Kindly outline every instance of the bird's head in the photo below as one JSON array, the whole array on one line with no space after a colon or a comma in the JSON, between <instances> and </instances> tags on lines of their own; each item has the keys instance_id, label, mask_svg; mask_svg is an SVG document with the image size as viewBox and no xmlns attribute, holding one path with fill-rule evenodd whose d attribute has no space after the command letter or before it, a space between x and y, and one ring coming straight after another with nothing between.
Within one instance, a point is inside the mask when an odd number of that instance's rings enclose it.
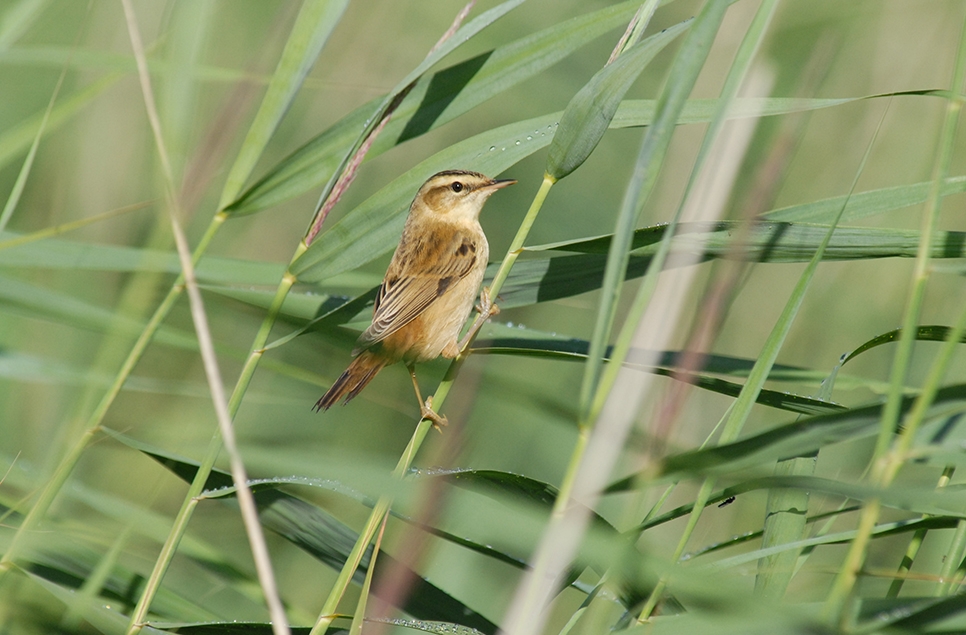
<instances>
[{"instance_id":1,"label":"bird's head","mask_svg":"<svg viewBox=\"0 0 966 635\"><path fill-rule=\"evenodd\" d=\"M465 220L477 220L484 203L496 190L514 184L515 180L496 180L476 172L461 170L447 170L434 175L425 182L418 192L412 206L413 211L427 212L456 221Z\"/></svg>"}]
</instances>

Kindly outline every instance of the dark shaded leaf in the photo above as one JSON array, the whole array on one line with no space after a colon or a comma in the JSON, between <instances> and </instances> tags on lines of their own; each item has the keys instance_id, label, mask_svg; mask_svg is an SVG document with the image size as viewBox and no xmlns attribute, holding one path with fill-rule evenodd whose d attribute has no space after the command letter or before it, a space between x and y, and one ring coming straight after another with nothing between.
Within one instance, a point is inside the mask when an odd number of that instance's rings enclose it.
<instances>
[{"instance_id":1,"label":"dark shaded leaf","mask_svg":"<svg viewBox=\"0 0 966 635\"><path fill-rule=\"evenodd\" d=\"M396 145L425 133L452 120L507 89L541 72L596 38L626 22L639 5L638 0L631 0L576 17L421 78L398 107L389 123L374 143L367 156L374 157ZM383 97L363 105L281 161L229 206L239 213L249 213L274 205L303 193L326 182L337 166L339 153L350 144Z\"/></svg>"},{"instance_id":2,"label":"dark shaded leaf","mask_svg":"<svg viewBox=\"0 0 966 635\"><path fill-rule=\"evenodd\" d=\"M263 482L261 487L254 487L253 491L261 523L336 570L341 569L358 538L358 533L323 510L287 493L279 491L273 483ZM412 590L401 609L417 618L458 623L492 635L498 627L478 613L427 581L409 569L414 581ZM195 462L149 446L119 433L110 431L111 437L151 457L189 484L194 477L199 465ZM233 482L229 473L214 469L205 484L205 488L210 490L231 487ZM362 584L372 553L371 544L353 578L356 583ZM392 569L402 565L387 553L381 553L376 565L377 569Z\"/></svg>"},{"instance_id":3,"label":"dark shaded leaf","mask_svg":"<svg viewBox=\"0 0 966 635\"><path fill-rule=\"evenodd\" d=\"M902 329L894 329L873 338L864 343L843 358L841 364L845 363L862 353L884 344L898 341L901 334ZM914 338L921 341L934 341L941 342L947 340L952 329L950 327L938 325L925 325L918 328ZM963 338L960 343L966 343L966 338Z\"/></svg>"},{"instance_id":4,"label":"dark shaded leaf","mask_svg":"<svg viewBox=\"0 0 966 635\"><path fill-rule=\"evenodd\" d=\"M843 412L806 418L723 445L674 455L666 458L660 474L665 477L699 473L717 473L741 469L792 456L802 455L843 440L870 434L876 430L881 416L882 403L847 409ZM960 412L966 407L966 384L956 384L939 390L927 417L946 416ZM628 477L611 485L607 491L617 491L631 486L635 477ZM908 412L916 396L907 396L902 400L901 413Z\"/></svg>"},{"instance_id":5,"label":"dark shaded leaf","mask_svg":"<svg viewBox=\"0 0 966 635\"><path fill-rule=\"evenodd\" d=\"M473 353L530 356L536 356L577 361L586 359L589 343L585 340L572 339L566 340L510 338L479 341L473 349ZM662 355L667 362L664 368L642 368L634 362L635 358L645 357L644 352L631 349L624 364L691 384L702 389L733 397L740 393L741 385L699 373L681 372L675 365L677 354L666 350ZM835 403L779 391L762 390L756 400L759 404L802 414L819 414L845 410L843 406ZM604 359L609 360L611 347L607 348Z\"/></svg>"}]
</instances>

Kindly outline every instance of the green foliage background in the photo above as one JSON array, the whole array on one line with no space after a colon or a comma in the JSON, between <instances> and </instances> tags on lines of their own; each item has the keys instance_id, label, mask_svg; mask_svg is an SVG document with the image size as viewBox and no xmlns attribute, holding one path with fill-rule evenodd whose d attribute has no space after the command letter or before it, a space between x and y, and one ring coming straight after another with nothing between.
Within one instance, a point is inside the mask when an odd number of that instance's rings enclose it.
<instances>
[{"instance_id":1,"label":"green foliage background","mask_svg":"<svg viewBox=\"0 0 966 635\"><path fill-rule=\"evenodd\" d=\"M944 124L962 43L966 5L958 1L782 1L766 29L753 65L774 77L765 101L761 118L723 212L735 224L704 233L708 251L670 350L686 347L702 315L723 310L700 386L691 388L663 438L659 407L677 381L660 375L617 463L599 466L614 484L647 465L653 472L599 501L599 520L575 563L575 582L555 595L543 632L595 632L602 627L714 632L803 632L808 629L954 631L962 625L959 590L966 524L956 468L961 460L964 362L942 329L922 329L900 383L888 385L900 344L886 343L859 354L822 388L842 355L902 326L910 303L919 309L915 326L955 326L963 311L963 132ZM597 278L580 276L602 262L610 242L581 242L613 233L654 103L676 77L668 74L686 36L670 33L629 89L621 110L586 161L552 188L524 244L528 247L568 242L562 249L524 251L505 288L503 312L482 330L475 354L461 367L443 409L452 425L427 436L407 480L390 478L419 416L404 368L388 368L350 405L317 415L310 406L349 362L352 343L371 315L364 296L379 284L411 196L446 151L468 169L507 162L500 175L520 182L491 199L481 219L495 264L506 253L543 178L558 114L605 64L637 4L528 0L435 63L402 104L329 217L298 273L234 421L249 477L272 480L256 489L274 569L291 624L311 627L376 499L391 494L394 500L382 547L446 595L441 600L420 584L402 594L430 607L397 611L370 604L370 617L423 618L394 627L374 619L365 628L444 630L456 623L486 631L502 624L525 562L530 561L581 434L590 430L579 396L600 305L610 303ZM120 3L8 0L0 5L0 201L0 386L1 549L0 622L8 632L124 632L185 495L186 486L217 428L186 297L180 296L98 427L90 417L178 274L164 185ZM233 387L283 274L311 221L319 193L381 99L421 63L463 5L456 2L349 2L303 84L276 67L302 5L292 1L135 2L189 243L199 245L218 211L226 218L197 266L226 389ZM243 632L227 622L251 622L253 632L270 632L245 532L230 492L200 501L148 614L152 628L184 632ZM648 229L669 221L679 206L723 86L760 3L740 0L729 6L660 167L659 177L634 226ZM890 397L918 394L944 349L953 353L934 404L929 401L910 448L890 455L903 466L896 480L878 481L872 463L897 443L877 407ZM791 543L790 581L770 582L759 559L769 492L805 495L808 516L830 515L773 544ZM716 431L753 364L775 345L778 363L731 451L697 451ZM828 228L850 194L842 226L819 265L783 343L767 339ZM245 138L273 76L299 88L263 148ZM598 343L613 343L626 320L645 267L664 234L638 231L612 334ZM837 587L861 511L882 504L854 589ZM710 474L716 490L737 487L732 505L714 495L692 533L685 510L634 535L639 522L699 501ZM560 60L543 63L529 37L613 7L596 36L558 32L541 51ZM936 247L921 260L923 300L913 294L931 183L949 177L935 217ZM663 1L643 37L676 27L704 10L704 1ZM726 246L756 215L797 225L759 227L764 252ZM226 177L243 148L259 156L239 195L223 200ZM578 257L559 298L544 301L552 280L522 276ZM818 452L799 482L771 480L777 459ZM644 627L633 622L660 577L668 584L656 616ZM9 547L46 486L55 496L14 550ZM343 135L301 165L296 150L331 129ZM448 369L441 360L418 370L424 392L433 392ZM456 65L483 88L452 95ZM361 575L338 607L341 616L356 611ZM910 574L896 575L904 552L921 541ZM520 67L486 67L515 45ZM735 285L720 306L709 295L721 280ZM795 558L805 538L837 537ZM500 127L542 117L506 138L496 135ZM351 530L338 545L337 531L319 519L336 520ZM78 461L60 483L56 476L76 448ZM680 565L672 562L682 534L689 536ZM286 190L268 177L292 169ZM432 109L436 90L444 95L442 115ZM471 19L499 5L481 1ZM296 338L281 339L327 314ZM647 515L670 483L678 486ZM328 312L360 296L350 311ZM683 369L670 355L661 369ZM813 397L795 403L782 392Z\"/></svg>"}]
</instances>

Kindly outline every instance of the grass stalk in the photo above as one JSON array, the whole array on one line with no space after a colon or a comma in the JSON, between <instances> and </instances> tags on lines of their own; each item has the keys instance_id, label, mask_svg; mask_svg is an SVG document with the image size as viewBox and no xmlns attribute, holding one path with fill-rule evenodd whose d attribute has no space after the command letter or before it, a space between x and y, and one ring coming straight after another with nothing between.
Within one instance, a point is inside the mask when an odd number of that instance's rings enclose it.
<instances>
[{"instance_id":1,"label":"grass stalk","mask_svg":"<svg viewBox=\"0 0 966 635\"><path fill-rule=\"evenodd\" d=\"M888 598L894 598L898 597L908 573L909 573L921 547L927 533L926 529L919 529L914 534L908 545L905 553L899 567L898 567L896 576L889 589L886 596ZM956 467L948 466L944 469L937 485L937 489L941 489L947 486Z\"/></svg>"},{"instance_id":2,"label":"grass stalk","mask_svg":"<svg viewBox=\"0 0 966 635\"><path fill-rule=\"evenodd\" d=\"M744 76L767 20L761 20L760 30L753 30L745 39L747 51L733 68L723 92L716 118L706 136L684 197L641 284L628 317L618 335L609 363L602 370L600 357L612 326L619 285L628 258L633 225L655 182L678 115L709 50L727 7L726 3L708 2L698 17L675 63L672 79L662 94L654 124L644 139L611 243L602 292L604 298L595 327L581 391L578 426L581 432L555 503L549 526L535 560L534 571L526 588L514 603L508 623L515 615L522 633L533 632L539 628L539 620L523 616L540 615L553 587L545 581L556 579L561 562L567 562L576 544L566 544L564 524L569 522L579 537L586 519L565 517L579 478L594 464L602 482L611 467L629 427L635 406L625 405L622 413L605 412L622 369L622 363L633 344L642 345L644 336L648 338L645 348L658 348L669 334L649 336L644 334L663 332L646 321L655 313L645 313L657 288L658 277L670 252L674 231L688 203L692 203L693 188L732 99ZM705 183L710 204L705 209L722 209L727 194L715 188L730 189L730 180L726 177L719 183ZM691 273L684 276L675 298L667 298L667 313L673 323ZM599 483L580 482L581 502L599 496ZM775 3L764 3L760 15L770 16ZM591 437L598 443L594 452L587 453ZM635 386L631 391L640 395L643 387ZM555 539L562 542L551 547ZM748 138L736 145L747 144Z\"/></svg>"},{"instance_id":3,"label":"grass stalk","mask_svg":"<svg viewBox=\"0 0 966 635\"><path fill-rule=\"evenodd\" d=\"M362 635L362 631L365 620L366 609L375 570L376 559L380 550L389 514L385 514L376 537L375 543L361 591L353 616L349 631L349 635Z\"/></svg>"},{"instance_id":4,"label":"grass stalk","mask_svg":"<svg viewBox=\"0 0 966 635\"><path fill-rule=\"evenodd\" d=\"M938 221L941 199L941 185L949 171L963 95L966 86L966 24L960 34L959 48L953 76L954 95L947 102L944 120L939 139L939 151L934 165L932 184L923 217L921 236L913 274L912 287L890 376L890 387L883 413L876 444L871 476L873 483L881 487L889 486L905 461L905 457L924 414L935 393L927 394L927 387L918 398L897 441L892 442L899 420L905 378L907 374L930 271L930 254L932 249L933 233ZM834 581L823 610L823 615L827 621L844 625L851 614L848 610L848 601L862 566L871 537L871 533L881 510L881 501L871 499L863 508L860 518L858 533ZM942 351L932 370L926 385L934 390L942 372ZM948 340L946 346L954 346L959 340Z\"/></svg>"},{"instance_id":5,"label":"grass stalk","mask_svg":"<svg viewBox=\"0 0 966 635\"><path fill-rule=\"evenodd\" d=\"M39 497L27 514L15 533L0 563L6 565L14 561L19 555L24 535L34 530L40 520L45 516L88 445L96 436L98 429L111 406L156 333L179 297L184 287L184 276L180 273L165 298L157 308L129 352L108 389L87 419L85 427L79 434L77 440L61 461L49 480L44 484ZM85 219L3 242L0 248L12 247L35 240L51 236L83 226L91 222L143 207L145 203L141 203L105 213L91 219ZM197 264L226 217L224 214L216 214L200 241L192 257L192 264ZM0 575L10 567L1 566ZM116 80L116 76L111 75L109 83Z\"/></svg>"},{"instance_id":6,"label":"grass stalk","mask_svg":"<svg viewBox=\"0 0 966 635\"><path fill-rule=\"evenodd\" d=\"M131 0L122 0L129 35L136 62L144 101L162 167L167 192L169 216L189 300L189 305L221 438L229 458L232 478L235 486L242 517L260 584L266 601L275 635L289 635L290 631L278 590L252 492L249 488L246 470L238 449L223 383L204 304L195 274L190 248L180 220L181 212L174 184L174 178L161 127L139 28ZM140 629L140 623L132 619L129 628ZM143 612L151 605L149 598L143 605Z\"/></svg>"},{"instance_id":7,"label":"grass stalk","mask_svg":"<svg viewBox=\"0 0 966 635\"><path fill-rule=\"evenodd\" d=\"M19 203L22 194L33 165L36 154L50 118L53 108L67 72L67 67L65 66L59 77L37 130L11 191L0 214L0 234L2 234Z\"/></svg>"},{"instance_id":8,"label":"grass stalk","mask_svg":"<svg viewBox=\"0 0 966 635\"><path fill-rule=\"evenodd\" d=\"M797 282L781 314L765 342L763 348L725 422L719 443L729 443L737 439L770 372L799 310L818 265L822 260L826 249L845 209L843 204L830 225L822 241ZM709 478L704 481L690 516L700 518L714 485L714 478ZM663 590L660 583L652 593L640 614L639 621L648 620ZM689 518L689 522L676 548L679 558L696 522L696 518ZM875 134L867 147L865 155L850 190L854 191L857 180L868 158L875 139Z\"/></svg>"},{"instance_id":9,"label":"grass stalk","mask_svg":"<svg viewBox=\"0 0 966 635\"><path fill-rule=\"evenodd\" d=\"M938 598L950 595L958 585L956 578L963 561L963 555L966 551L966 521L961 520L957 524L949 547L946 552L941 569L939 578L935 593Z\"/></svg>"},{"instance_id":10,"label":"grass stalk","mask_svg":"<svg viewBox=\"0 0 966 635\"><path fill-rule=\"evenodd\" d=\"M164 545L158 557L129 622L128 635L137 633L146 616L151 602L186 530L195 507L222 448L221 434L216 431L190 485ZM233 419L237 413L263 352L262 348L267 340L286 296L294 281L293 275L285 274L277 290L276 294L255 338L252 348L227 404L228 416ZM305 246L301 241L292 261L304 252Z\"/></svg>"},{"instance_id":11,"label":"grass stalk","mask_svg":"<svg viewBox=\"0 0 966 635\"><path fill-rule=\"evenodd\" d=\"M252 125L222 193L219 207L223 208L237 196L265 144L286 110L344 7L343 2L307 4L300 13L267 93ZM129 622L128 633L137 632L145 617L162 578L185 532L195 506L221 448L221 439L216 432L190 485L186 496ZM281 281L274 300L260 328L235 388L220 419L223 430L227 429L231 437L230 423L236 414L283 301L295 279L287 273ZM275 587L262 540L252 547L272 615L273 629L285 633L288 629L277 593L265 588L266 572L269 586ZM250 536L260 533L253 499L243 500L241 490L246 487L243 468L236 452L233 461L233 477L236 481L247 529L254 524ZM223 209L216 214L195 254L199 256L229 214ZM165 316L181 289L177 283L166 300ZM300 243L295 258L304 253L304 243Z\"/></svg>"},{"instance_id":12,"label":"grass stalk","mask_svg":"<svg viewBox=\"0 0 966 635\"><path fill-rule=\"evenodd\" d=\"M190 520L193 511L199 500L198 496L203 490L205 481L196 478L189 487L188 492L157 558L151 574L147 579L132 613L126 631L126 635L135 635L139 633L146 619L150 604L160 587L161 581L168 565L173 557ZM207 465L208 473L221 450L220 434L216 432L209 443L208 450L198 469L199 475Z\"/></svg>"},{"instance_id":13,"label":"grass stalk","mask_svg":"<svg viewBox=\"0 0 966 635\"><path fill-rule=\"evenodd\" d=\"M592 364L588 366L581 398L582 427L590 422L599 422L609 397L621 371L621 361L625 359L634 341L640 338L640 330L654 331L652 327L645 329L642 320L657 288L658 275L662 270L669 254L675 227L680 220L687 204L700 197L693 196L698 177L716 139L731 103L746 74L752 59L776 6L776 2L765 2L760 8L752 25L749 29L723 88L716 115L706 135L686 190L686 195L674 216L647 274L641 284L627 319L619 334L610 361L596 382ZM722 17L725 6L709 4L693 29L707 38L712 37ZM650 168L653 158L649 156L651 151L661 154L660 144L665 144L671 135L668 130L665 139L658 141L653 150L648 148L649 135L642 148L641 157L647 157L646 168L638 166L637 170ZM601 311L593 341L603 340L610 328L602 330L601 325L608 323L614 318ZM664 583L663 579L658 585L659 589L650 596L641 615L649 615L660 596ZM623 267L614 265L611 259L616 253L622 251L626 262L627 244L620 250L615 249L613 244L609 254L608 271L622 271ZM667 99L665 106L680 100L684 86L678 86L676 91L670 91L661 99ZM701 66L695 62L704 60L700 53L693 53L691 58L684 57L686 65L690 65L693 73ZM712 197L709 180L707 191L709 201L720 201L719 212L727 193L716 190ZM713 481L706 481L702 491L705 500L699 506L706 504L713 488ZM743 147L736 154L742 155L750 136L750 129L741 141L736 140L734 145ZM643 187L630 198L636 202L646 197L649 189ZM723 188L725 181L729 189L734 177L733 171L731 178L725 177L714 187ZM577 465L583 463L584 448L578 447ZM731 156L724 164L738 165L741 160ZM686 539L679 542L677 558L682 553L686 543ZM714 216L713 203L705 206L707 215ZM592 385L594 394L588 403L587 391ZM565 500L563 486L556 502ZM696 524L698 518L694 517L689 523ZM673 315L673 309L667 309L668 316ZM609 431L606 436L614 436L615 431ZM633 181L645 182L644 177ZM656 172L651 171L652 182ZM672 305L676 302L668 300L667 304ZM618 242L616 231L614 242ZM710 42L705 42L703 46L708 46ZM674 112L672 108L664 112ZM688 287L685 282L681 287Z\"/></svg>"},{"instance_id":14,"label":"grass stalk","mask_svg":"<svg viewBox=\"0 0 966 635\"><path fill-rule=\"evenodd\" d=\"M607 256L607 262L601 291L602 299L589 350L579 400L578 437L546 530L533 558L532 570L521 583L507 616L505 627L509 633L529 635L542 628L546 608L556 588L556 580L575 552L588 520L585 507L572 507L571 500L576 497L583 505L592 507L620 449L644 390L636 384L621 393L637 395L622 406L617 406L611 392L631 342L645 337L645 314L670 247L676 221L682 213L683 205L678 210L641 284L632 312L625 322L609 363L603 367L603 353L613 325L620 288L629 257L633 229L644 203L654 187L679 114L705 60L729 3L710 0L701 10L672 66L671 76L660 97L654 122L644 137L620 210ZM613 405L614 412L604 410L607 404ZM679 293L675 305L681 306ZM591 470L597 474L589 479Z\"/></svg>"},{"instance_id":15,"label":"grass stalk","mask_svg":"<svg viewBox=\"0 0 966 635\"><path fill-rule=\"evenodd\" d=\"M550 175L545 174L540 186L520 226L509 247L508 251L492 281L489 286L491 297L495 299L506 280L512 268L523 249L525 241L549 192L555 181Z\"/></svg>"}]
</instances>

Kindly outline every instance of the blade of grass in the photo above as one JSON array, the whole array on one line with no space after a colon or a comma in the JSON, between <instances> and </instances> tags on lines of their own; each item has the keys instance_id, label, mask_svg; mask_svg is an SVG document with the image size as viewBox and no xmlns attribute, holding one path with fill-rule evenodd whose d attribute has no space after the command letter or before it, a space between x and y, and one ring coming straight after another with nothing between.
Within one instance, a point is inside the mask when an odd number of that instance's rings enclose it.
<instances>
[{"instance_id":1,"label":"blade of grass","mask_svg":"<svg viewBox=\"0 0 966 635\"><path fill-rule=\"evenodd\" d=\"M498 174L550 143L560 112L504 126L475 136L441 151L394 180L335 223L325 232L332 237L326 240L315 240L305 255L298 260L293 270L300 282L315 282L362 265L391 250L397 242L412 195L429 174L458 165L488 174ZM624 101L619 107L612 123L616 127L633 127L651 125L655 119L653 102ZM698 100L688 102L680 113L676 124L706 122L712 117L717 100ZM756 105L765 109L762 114L779 114L794 106L790 100L742 100L732 112L732 116L747 117ZM839 100L808 102L808 107L829 107L843 103Z\"/></svg>"},{"instance_id":2,"label":"blade of grass","mask_svg":"<svg viewBox=\"0 0 966 635\"><path fill-rule=\"evenodd\" d=\"M628 357L652 358L672 358L673 362L664 366L648 366L626 359L623 366L663 376L720 394L737 397L742 385L714 378L702 373L694 373L675 364L679 355L664 351L631 350ZM589 343L582 340L569 339L560 341L561 347L554 347L554 340L536 342L507 339L485 348L474 347L471 352L477 354L517 355L573 361L586 360ZM763 389L757 400L759 404L804 414L820 414L838 411L845 408L828 400ZM612 358L610 348L603 356L608 363ZM768 378L774 380L774 375Z\"/></svg>"},{"instance_id":3,"label":"blade of grass","mask_svg":"<svg viewBox=\"0 0 966 635\"><path fill-rule=\"evenodd\" d=\"M897 598L905 581L905 575L909 573L922 545L927 533L927 528L917 529L909 543L898 568L896 577L891 584L885 598ZM946 466L939 479L936 488L939 489L947 487L952 476L955 471L955 466ZM926 521L932 517L923 514L922 520Z\"/></svg>"},{"instance_id":4,"label":"blade of grass","mask_svg":"<svg viewBox=\"0 0 966 635\"><path fill-rule=\"evenodd\" d=\"M127 378L143 354L154 335L180 295L185 280L182 274L176 281L147 324L119 370L114 382L89 417L86 428L62 460L17 530L8 548L0 562L0 572L7 571L17 556L25 537L43 517L58 494L89 443L94 438L103 419ZM168 541L163 548L154 572L140 599L134 617L140 612L142 620L150 601L150 597L160 582L160 576L173 554L182 531L195 505L189 502L184 505L179 513ZM227 216L219 211L214 217L191 258L193 265L205 251ZM70 105L76 108L116 79L112 76L96 85L97 90L82 93L83 100L75 99ZM212 464L220 448L217 431L209 447L209 457ZM287 104L279 103L281 109L287 108ZM189 487L188 501L193 496ZM62 117L71 111L65 110Z\"/></svg>"},{"instance_id":5,"label":"blade of grass","mask_svg":"<svg viewBox=\"0 0 966 635\"><path fill-rule=\"evenodd\" d=\"M219 210L226 208L238 195L251 174L258 160L307 75L342 15L349 0L316 0L303 3L266 93L227 178L218 205Z\"/></svg>"},{"instance_id":6,"label":"blade of grass","mask_svg":"<svg viewBox=\"0 0 966 635\"><path fill-rule=\"evenodd\" d=\"M561 116L557 131L553 136L548 153L546 172L554 181L558 181L573 172L586 160L597 146L609 126L624 96L649 62L671 41L690 25L688 20L669 28L631 47L595 74L587 84L572 98Z\"/></svg>"},{"instance_id":7,"label":"blade of grass","mask_svg":"<svg viewBox=\"0 0 966 635\"><path fill-rule=\"evenodd\" d=\"M50 98L33 140L2 211L0 215L0 234L2 234L19 202L31 170L42 137L43 137L66 74L66 68L64 68L59 77Z\"/></svg>"},{"instance_id":8,"label":"blade of grass","mask_svg":"<svg viewBox=\"0 0 966 635\"><path fill-rule=\"evenodd\" d=\"M648 324L643 316L656 290L657 275L663 268L671 243L666 239L674 234L687 205L702 209L709 218L720 214L735 176L735 168L720 170L716 189L696 185L702 167L710 155L712 144L717 141L725 147L733 146L732 156L724 157L719 148L713 164L737 166L751 135L751 127L733 135L737 139L727 142L717 140L717 134L733 106L736 92L743 79L774 10L774 3L765 2L760 6L755 19L747 32L727 78L709 127L691 173L682 203L672 221L634 301L614 349L616 359L627 359L632 332L634 340L660 341L661 324ZM643 385L630 389L638 395L631 404L624 404L623 409L629 413L607 411L615 396L628 391L617 388L621 372L618 364L608 364L602 379L596 388L592 413L596 422L593 435L609 439L609 443L597 443L602 447L610 445L607 450L589 450L584 458L587 467L578 479L581 497L596 496L602 485L599 478L587 477L593 470L607 472L620 452L621 440L631 425L632 413L636 412L647 390ZM673 298L658 296L656 306L667 307L680 304L684 289L688 288L693 273L677 282L665 281L665 288L674 287ZM631 521L644 502L638 495L638 501L625 506L625 517ZM678 322L673 309L665 308L664 324ZM623 421L621 431L616 431L612 421ZM615 560L614 571L620 571L621 563ZM768 92L768 88L760 87L755 92ZM602 621L592 632L605 627ZM670 486L661 501L671 494ZM659 507L655 506L648 515L653 515ZM660 454L660 450L651 450L651 454ZM659 431L656 436L659 440L663 436ZM653 353L648 353L648 359L653 359ZM601 400L608 395L606 405ZM663 577L657 586L665 584ZM706 197L707 202L696 202Z\"/></svg>"},{"instance_id":9,"label":"blade of grass","mask_svg":"<svg viewBox=\"0 0 966 635\"><path fill-rule=\"evenodd\" d=\"M603 349L609 336L618 295L617 288L627 264L634 225L646 199L653 188L676 123L703 65L721 21L730 2L712 0L706 3L694 21L672 64L667 83L661 93L653 123L647 131L623 200L607 261L600 305L580 393L578 422L579 433L548 527L532 559L533 569L521 582L506 617L505 629L514 635L523 635L540 632L545 616L545 609L555 591L562 563L569 562L586 525L586 515L568 509L578 477L578 472L591 437L592 397L599 381Z\"/></svg>"},{"instance_id":10,"label":"blade of grass","mask_svg":"<svg viewBox=\"0 0 966 635\"><path fill-rule=\"evenodd\" d=\"M375 569L375 561L380 551L383 536L388 519L388 514L383 519L379 529L377 533L369 565L356 606L349 631L349 635L362 635L362 629L365 618L365 613L373 576Z\"/></svg>"},{"instance_id":11,"label":"blade of grass","mask_svg":"<svg viewBox=\"0 0 966 635\"><path fill-rule=\"evenodd\" d=\"M367 157L376 156L396 145L443 125L499 93L530 78L563 59L577 49L622 23L633 10L637 0L628 1L573 18L420 79L398 107L393 118L369 151ZM360 107L277 164L228 207L239 213L251 213L282 201L324 183L336 168L335 151L350 145L378 102L374 101Z\"/></svg>"},{"instance_id":12,"label":"blade of grass","mask_svg":"<svg viewBox=\"0 0 966 635\"><path fill-rule=\"evenodd\" d=\"M338 481L339 470L333 470L334 479L296 478L264 479L252 482L261 522L268 528L328 566L338 568L343 565L358 536L352 529L321 508L276 488L287 483L326 489L371 507L373 498ZM497 627L482 616L429 582L414 571L410 571L415 580L414 594L399 608L418 618L450 621L479 629L487 633L496 633ZM199 463L157 448L110 430L105 430L112 438L152 458L183 480L190 483L198 472ZM197 498L207 500L234 498L235 490L229 473L213 468L205 484L205 491ZM499 552L445 533L433 531L445 539L493 558L522 567L521 563ZM371 564L367 551L353 579L360 583ZM399 480L388 482L379 474L373 484L377 489L398 488ZM387 554L382 554L380 561L385 566L397 566Z\"/></svg>"},{"instance_id":13,"label":"blade of grass","mask_svg":"<svg viewBox=\"0 0 966 635\"><path fill-rule=\"evenodd\" d=\"M135 211L147 208L152 205L152 200L125 206L104 212L95 215L16 237L0 241L0 250L7 249L42 240L65 233L93 224Z\"/></svg>"},{"instance_id":14,"label":"blade of grass","mask_svg":"<svg viewBox=\"0 0 966 635\"><path fill-rule=\"evenodd\" d=\"M159 306L129 354L118 374L116 380L90 417L88 431L72 452L70 460L64 462L68 467L79 458L87 441L92 438L90 433L98 426L157 330L180 295L184 282L184 277L180 275L166 297ZM159 556L153 572L138 601L138 605L132 615L132 625L142 620L160 583L162 575L175 551L195 505L194 497L200 490L199 483L193 483ZM198 261L227 217L223 212L218 212L214 217L192 256L193 264ZM270 87L266 97L282 112L287 109L289 102L274 99L274 91L287 91L291 100L294 95L288 83L280 82ZM220 449L220 436L217 431L209 445L206 463L209 470ZM259 126L275 127L280 117L266 115L258 122ZM252 143L270 136L262 132L251 134ZM311 49L303 52L312 60L319 51ZM321 28L329 31L329 25L322 22ZM303 45L312 40L303 38ZM252 153L243 147L248 156Z\"/></svg>"},{"instance_id":15,"label":"blade of grass","mask_svg":"<svg viewBox=\"0 0 966 635\"><path fill-rule=\"evenodd\" d=\"M162 131L137 20L131 0L122 0L131 45L136 59L143 97L163 170L170 221L181 265L193 321L222 441L230 462L232 478L236 487L242 517L256 569L272 622L274 635L289 635L290 631L275 579L253 496L247 484L247 473L238 449L221 375L201 294L195 277L191 251L180 222L181 211L177 198L173 174ZM140 632L144 616L134 612L128 627L129 635ZM150 603L144 602L145 612Z\"/></svg>"},{"instance_id":16,"label":"blade of grass","mask_svg":"<svg viewBox=\"0 0 966 635\"><path fill-rule=\"evenodd\" d=\"M122 74L111 74L93 83L89 86L65 98L53 109L32 117L0 134L0 168L4 167L12 161L21 153L29 149L37 135L38 130L43 126L50 133L57 129L121 78Z\"/></svg>"},{"instance_id":17,"label":"blade of grass","mask_svg":"<svg viewBox=\"0 0 966 635\"><path fill-rule=\"evenodd\" d=\"M663 478L681 477L694 472L715 475L748 468L785 457L805 454L842 440L864 438L873 433L881 418L883 405L876 402L869 405L856 406L840 413L816 416L780 425L761 433L748 436L736 441L714 447L672 455L665 460L657 476ZM962 412L962 401L966 396L966 385L952 385L939 391L929 417L942 418ZM914 397L906 396L900 406L900 412L909 412L914 402ZM633 480L628 478L611 485L629 487Z\"/></svg>"},{"instance_id":18,"label":"blade of grass","mask_svg":"<svg viewBox=\"0 0 966 635\"><path fill-rule=\"evenodd\" d=\"M821 261L845 206L840 207L839 216L833 220L821 244L799 278L779 318L771 331L749 376L724 425L719 443L730 443L738 437L767 378L802 303L818 265ZM678 545L678 553L683 553L684 546L713 489L714 479L709 477L704 482L696 499L695 510L690 517L696 520L689 525ZM658 593L653 593L642 611L642 618L648 618L660 599ZM873 135L852 184L853 190L873 147L876 135ZM878 124L881 129L882 118Z\"/></svg>"},{"instance_id":19,"label":"blade of grass","mask_svg":"<svg viewBox=\"0 0 966 635\"><path fill-rule=\"evenodd\" d=\"M903 430L896 441L892 441L899 419L903 385L910 366L915 333L922 307L929 271L932 231L938 221L941 199L941 186L949 171L958 121L962 105L961 98L966 90L966 24L960 34L959 46L951 83L954 88L956 98L947 101L944 120L938 141L939 146L933 170L933 186L922 217L922 234L913 274L912 287L904 315L902 329L890 374L891 389L887 397L873 456L871 477L874 483L885 486L890 483L906 459L905 455L917 427L921 420L921 414L910 418L909 427ZM837 574L823 606L823 617L829 622L844 625L850 621L849 602L858 573L864 561L870 533L880 513L881 504L874 500L866 503L860 516L858 533ZM932 369L937 370L942 363L938 359ZM924 403L919 412L924 412L928 404ZM956 342L950 341L947 345L950 349Z\"/></svg>"},{"instance_id":20,"label":"blade of grass","mask_svg":"<svg viewBox=\"0 0 966 635\"><path fill-rule=\"evenodd\" d=\"M458 16L454 25L433 48L419 65L398 83L368 117L365 122L363 131L343 155L336 168L332 173L318 200L315 216L303 240L305 247L311 245L320 231L329 212L353 178L356 170L373 143L387 124L389 119L405 97L414 87L416 82L437 62L482 30L521 4L525 0L507 0L496 7L487 11L460 28L456 28L463 16Z\"/></svg>"}]
</instances>

